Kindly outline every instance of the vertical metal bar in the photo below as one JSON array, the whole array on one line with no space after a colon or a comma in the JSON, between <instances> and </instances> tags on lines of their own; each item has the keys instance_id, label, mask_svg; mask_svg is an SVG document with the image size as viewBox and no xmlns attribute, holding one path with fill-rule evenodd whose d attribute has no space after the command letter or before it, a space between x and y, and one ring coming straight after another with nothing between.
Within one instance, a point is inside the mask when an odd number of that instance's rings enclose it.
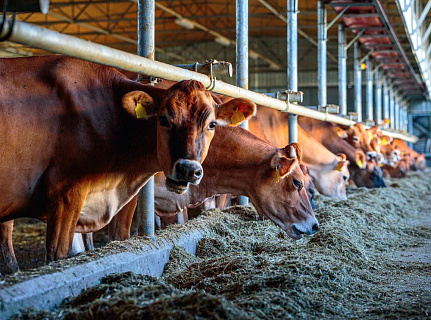
<instances>
[{"instance_id":1,"label":"vertical metal bar","mask_svg":"<svg viewBox=\"0 0 431 320\"><path fill-rule=\"evenodd\" d=\"M358 122L362 122L362 87L361 70L361 66L360 59L361 51L360 46L358 42L355 42L354 45L354 109L358 116Z\"/></svg>"},{"instance_id":2,"label":"vertical metal bar","mask_svg":"<svg viewBox=\"0 0 431 320\"><path fill-rule=\"evenodd\" d=\"M236 68L236 78L237 86L248 90L248 52L249 48L248 43L248 0L236 0ZM243 196L239 196L238 201L240 205L248 205L249 201L247 197ZM242 128L248 129L248 122L241 124Z\"/></svg>"},{"instance_id":3,"label":"vertical metal bar","mask_svg":"<svg viewBox=\"0 0 431 320\"><path fill-rule=\"evenodd\" d=\"M343 24L339 24L338 27L338 68L339 90L339 98L338 103L340 107L340 111L342 115L347 115L347 74L346 61L347 57L346 42L346 33L345 28Z\"/></svg>"},{"instance_id":4,"label":"vertical metal bar","mask_svg":"<svg viewBox=\"0 0 431 320\"><path fill-rule=\"evenodd\" d=\"M298 91L298 56L297 58L298 38L297 18L298 10L298 0L287 0L287 88L294 91ZM298 142L298 130L297 115L289 114L288 118L289 124L289 143Z\"/></svg>"},{"instance_id":5,"label":"vertical metal bar","mask_svg":"<svg viewBox=\"0 0 431 320\"><path fill-rule=\"evenodd\" d=\"M408 123L407 122L407 127L408 133L413 135L414 134L413 125L413 118L412 114L407 113ZM411 149L413 147L413 143L409 142L408 144Z\"/></svg>"},{"instance_id":6,"label":"vertical metal bar","mask_svg":"<svg viewBox=\"0 0 431 320\"><path fill-rule=\"evenodd\" d=\"M399 131L400 125L399 113L400 109L400 103L398 94L396 94L395 96L395 100L394 109L395 107L394 113L395 129L398 129Z\"/></svg>"},{"instance_id":7,"label":"vertical metal bar","mask_svg":"<svg viewBox=\"0 0 431 320\"><path fill-rule=\"evenodd\" d=\"M370 60L368 56L365 61L366 65L366 120L373 120L373 82L372 69L372 65Z\"/></svg>"},{"instance_id":8,"label":"vertical metal bar","mask_svg":"<svg viewBox=\"0 0 431 320\"><path fill-rule=\"evenodd\" d=\"M317 16L318 20L318 102L319 106L323 107L327 105L327 62L326 58L327 50L327 32L326 30L327 18L325 2L324 0L318 0Z\"/></svg>"},{"instance_id":9,"label":"vertical metal bar","mask_svg":"<svg viewBox=\"0 0 431 320\"><path fill-rule=\"evenodd\" d=\"M394 90L392 84L389 86L390 100L390 128L394 129L395 127L395 119L394 115L395 111L395 97Z\"/></svg>"},{"instance_id":10,"label":"vertical metal bar","mask_svg":"<svg viewBox=\"0 0 431 320\"><path fill-rule=\"evenodd\" d=\"M390 106L389 99L389 91L387 79L383 74L383 118L385 119L389 119L389 104Z\"/></svg>"},{"instance_id":11,"label":"vertical metal bar","mask_svg":"<svg viewBox=\"0 0 431 320\"><path fill-rule=\"evenodd\" d=\"M155 42L155 0L138 0L138 55L154 60ZM154 205L154 178L153 176L141 190L138 197L138 210L142 212L142 216L139 229L139 234L143 234L151 238L154 238L155 232L155 223L154 218L155 214Z\"/></svg>"},{"instance_id":12,"label":"vertical metal bar","mask_svg":"<svg viewBox=\"0 0 431 320\"><path fill-rule=\"evenodd\" d=\"M375 93L375 103L374 107L375 113L375 120L377 125L381 123L382 121L382 83L379 70L376 70L375 75L374 73Z\"/></svg>"}]
</instances>

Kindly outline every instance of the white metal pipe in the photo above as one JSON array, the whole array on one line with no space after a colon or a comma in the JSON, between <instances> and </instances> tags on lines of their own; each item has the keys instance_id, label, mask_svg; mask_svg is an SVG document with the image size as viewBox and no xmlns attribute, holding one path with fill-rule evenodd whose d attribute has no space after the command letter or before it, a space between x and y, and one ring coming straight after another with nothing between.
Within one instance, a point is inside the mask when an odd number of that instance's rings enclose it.
<instances>
[{"instance_id":1,"label":"white metal pipe","mask_svg":"<svg viewBox=\"0 0 431 320\"><path fill-rule=\"evenodd\" d=\"M298 91L298 40L297 42L298 36L297 18L298 10L298 0L287 0L287 89L294 91ZM297 115L289 112L289 143L298 142L298 130Z\"/></svg>"},{"instance_id":2,"label":"white metal pipe","mask_svg":"<svg viewBox=\"0 0 431 320\"><path fill-rule=\"evenodd\" d=\"M390 94L387 80L386 76L383 75L383 118L385 119L389 119L390 117L389 111L390 107Z\"/></svg>"},{"instance_id":3,"label":"white metal pipe","mask_svg":"<svg viewBox=\"0 0 431 320\"><path fill-rule=\"evenodd\" d=\"M382 83L380 75L380 70L376 70L374 75L375 91L375 102L374 107L375 113L375 118L376 124L380 124L382 121Z\"/></svg>"},{"instance_id":4,"label":"white metal pipe","mask_svg":"<svg viewBox=\"0 0 431 320\"><path fill-rule=\"evenodd\" d=\"M236 82L237 86L248 90L248 48L249 50L248 41L248 0L236 0ZM248 205L249 201L247 197L240 195L238 199L240 205ZM248 122L246 121L240 125L244 128L248 130Z\"/></svg>"},{"instance_id":5,"label":"white metal pipe","mask_svg":"<svg viewBox=\"0 0 431 320\"><path fill-rule=\"evenodd\" d=\"M154 61L155 55L155 0L139 0L138 5L138 55ZM142 213L139 229L139 234L143 234L148 237L154 238L155 234L155 203L154 205L155 198L154 187L155 189L154 177L151 177L139 193L138 198L139 203L138 208Z\"/></svg>"},{"instance_id":6,"label":"white metal pipe","mask_svg":"<svg viewBox=\"0 0 431 320\"><path fill-rule=\"evenodd\" d=\"M115 49L70 36L51 30L32 25L24 22L16 21L11 37L9 41L20 43L25 45L90 61L107 65L129 71L158 77L173 81L181 81L187 79L193 79L202 82L205 86L210 87L211 81L208 76L191 71L179 68L160 62L141 57ZM332 114L328 114L309 109L298 105L290 104L280 100L272 98L262 94L240 88L221 81L215 81L213 92L222 94L236 98L247 98L260 105L269 107L278 110L292 113L324 121L327 121L347 126L353 125L355 122ZM9 28L11 21L7 17L5 31ZM412 139L406 136L405 139ZM4 35L6 31L1 34Z\"/></svg>"},{"instance_id":7,"label":"white metal pipe","mask_svg":"<svg viewBox=\"0 0 431 320\"><path fill-rule=\"evenodd\" d=\"M358 42L355 42L354 45L354 109L357 114L358 118L358 122L362 122L362 90L361 67L360 58L361 52L360 47Z\"/></svg>"},{"instance_id":8,"label":"white metal pipe","mask_svg":"<svg viewBox=\"0 0 431 320\"><path fill-rule=\"evenodd\" d=\"M327 51L327 30L326 32L327 16L326 5L324 0L318 0L317 14L318 24L318 52L317 56L318 60L318 105L321 107L325 107L327 104L327 61L326 57Z\"/></svg>"},{"instance_id":9,"label":"white metal pipe","mask_svg":"<svg viewBox=\"0 0 431 320\"><path fill-rule=\"evenodd\" d=\"M346 40L346 31L344 25L339 23L338 28L338 66L339 92L339 96L338 103L340 107L340 111L342 115L347 115L347 72L346 61L347 57Z\"/></svg>"},{"instance_id":10,"label":"white metal pipe","mask_svg":"<svg viewBox=\"0 0 431 320\"><path fill-rule=\"evenodd\" d=\"M366 66L366 120L373 120L373 84L372 65L370 60L368 56L365 60Z\"/></svg>"},{"instance_id":11,"label":"white metal pipe","mask_svg":"<svg viewBox=\"0 0 431 320\"><path fill-rule=\"evenodd\" d=\"M395 94L394 89L392 85L389 86L390 100L390 128L395 129L395 115L394 117L395 111Z\"/></svg>"}]
</instances>

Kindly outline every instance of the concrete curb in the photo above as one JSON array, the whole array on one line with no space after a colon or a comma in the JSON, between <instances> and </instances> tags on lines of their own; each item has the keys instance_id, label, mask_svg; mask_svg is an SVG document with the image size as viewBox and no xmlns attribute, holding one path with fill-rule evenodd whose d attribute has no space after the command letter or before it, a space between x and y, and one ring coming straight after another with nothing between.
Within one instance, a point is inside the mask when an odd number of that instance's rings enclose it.
<instances>
[{"instance_id":1,"label":"concrete curb","mask_svg":"<svg viewBox=\"0 0 431 320\"><path fill-rule=\"evenodd\" d=\"M167 241L163 244L158 246L150 245L143 246L139 252L124 252L108 256L89 262L78 265L59 272L48 274L16 284L0 290L0 319L6 319L23 309L31 307L39 309L50 309L58 305L66 298L79 295L82 290L99 284L101 279L108 274L113 273L132 271L133 272L157 277L161 276L165 265L168 261L170 252L174 245L184 247L190 254L195 254L198 242L203 238L203 234L196 230L182 235L177 240L171 241Z\"/></svg>"}]
</instances>

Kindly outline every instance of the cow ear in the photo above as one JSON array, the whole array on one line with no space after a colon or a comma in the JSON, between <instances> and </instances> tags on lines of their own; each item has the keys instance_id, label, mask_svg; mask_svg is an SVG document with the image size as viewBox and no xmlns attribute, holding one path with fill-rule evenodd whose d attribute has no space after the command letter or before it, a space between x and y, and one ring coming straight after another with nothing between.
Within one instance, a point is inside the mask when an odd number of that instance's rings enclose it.
<instances>
[{"instance_id":1,"label":"cow ear","mask_svg":"<svg viewBox=\"0 0 431 320\"><path fill-rule=\"evenodd\" d=\"M145 120L149 118L157 115L157 108L154 102L153 98L146 93L142 91L131 91L123 96L122 101L122 105L125 110L130 114L136 118Z\"/></svg>"},{"instance_id":2,"label":"cow ear","mask_svg":"<svg viewBox=\"0 0 431 320\"><path fill-rule=\"evenodd\" d=\"M302 147L297 143L291 143L284 148L284 152L287 158L297 158L300 164L302 160Z\"/></svg>"},{"instance_id":3,"label":"cow ear","mask_svg":"<svg viewBox=\"0 0 431 320\"><path fill-rule=\"evenodd\" d=\"M278 155L280 154L275 154L272 158L270 163L271 167L275 170L276 178L276 182L277 182L292 173L292 172L298 164L298 160L297 158L293 158L289 159L283 156Z\"/></svg>"},{"instance_id":4,"label":"cow ear","mask_svg":"<svg viewBox=\"0 0 431 320\"><path fill-rule=\"evenodd\" d=\"M238 99L233 99L223 104L217 106L216 113L216 118L219 124L224 125L236 126L255 115L256 110L256 106L251 100L240 98L236 98Z\"/></svg>"},{"instance_id":5,"label":"cow ear","mask_svg":"<svg viewBox=\"0 0 431 320\"><path fill-rule=\"evenodd\" d=\"M360 149L357 149L355 155L355 161L357 165L360 169L365 169L367 165L366 160L367 160L366 157L365 153Z\"/></svg>"},{"instance_id":6,"label":"cow ear","mask_svg":"<svg viewBox=\"0 0 431 320\"><path fill-rule=\"evenodd\" d=\"M337 134L340 138L346 139L348 136L347 132L341 128L337 127L335 127L335 130Z\"/></svg>"},{"instance_id":7,"label":"cow ear","mask_svg":"<svg viewBox=\"0 0 431 320\"><path fill-rule=\"evenodd\" d=\"M336 170L341 172L343 167L349 163L350 162L346 160L346 155L344 153L340 153L336 156L338 160L338 161L337 165L335 169Z\"/></svg>"},{"instance_id":8,"label":"cow ear","mask_svg":"<svg viewBox=\"0 0 431 320\"><path fill-rule=\"evenodd\" d=\"M385 135L381 137L381 145L386 145L391 143L392 141L392 137Z\"/></svg>"}]
</instances>

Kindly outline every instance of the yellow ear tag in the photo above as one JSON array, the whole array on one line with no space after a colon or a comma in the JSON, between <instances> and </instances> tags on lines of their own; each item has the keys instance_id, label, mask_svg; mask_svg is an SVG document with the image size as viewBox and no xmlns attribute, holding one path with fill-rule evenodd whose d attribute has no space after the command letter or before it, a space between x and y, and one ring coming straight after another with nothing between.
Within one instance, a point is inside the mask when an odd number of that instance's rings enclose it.
<instances>
[{"instance_id":1,"label":"yellow ear tag","mask_svg":"<svg viewBox=\"0 0 431 320\"><path fill-rule=\"evenodd\" d=\"M369 137L370 141L372 141L374 137L373 133L369 132L367 133L369 133Z\"/></svg>"},{"instance_id":2,"label":"yellow ear tag","mask_svg":"<svg viewBox=\"0 0 431 320\"><path fill-rule=\"evenodd\" d=\"M363 163L361 159L360 158L357 162L357 163L359 167L359 168L363 168Z\"/></svg>"},{"instance_id":3,"label":"yellow ear tag","mask_svg":"<svg viewBox=\"0 0 431 320\"><path fill-rule=\"evenodd\" d=\"M275 171L276 169L276 183L279 183L280 181L280 172L278 168L278 167L277 165Z\"/></svg>"},{"instance_id":4,"label":"yellow ear tag","mask_svg":"<svg viewBox=\"0 0 431 320\"><path fill-rule=\"evenodd\" d=\"M378 165L379 167L383 167L383 163L379 163Z\"/></svg>"},{"instance_id":5,"label":"yellow ear tag","mask_svg":"<svg viewBox=\"0 0 431 320\"><path fill-rule=\"evenodd\" d=\"M147 119L148 117L145 107L139 102L138 101L135 110L136 115L138 119L142 118Z\"/></svg>"},{"instance_id":6,"label":"yellow ear tag","mask_svg":"<svg viewBox=\"0 0 431 320\"><path fill-rule=\"evenodd\" d=\"M342 163L338 163L336 169L337 171L341 172L342 170L342 168L344 164Z\"/></svg>"},{"instance_id":7,"label":"yellow ear tag","mask_svg":"<svg viewBox=\"0 0 431 320\"><path fill-rule=\"evenodd\" d=\"M240 123L246 119L243 112L240 111L236 109L234 109L234 111L231 117L231 125L235 125L239 123Z\"/></svg>"},{"instance_id":8,"label":"yellow ear tag","mask_svg":"<svg viewBox=\"0 0 431 320\"><path fill-rule=\"evenodd\" d=\"M381 141L381 145L386 145L387 143L386 139L384 137Z\"/></svg>"}]
</instances>

